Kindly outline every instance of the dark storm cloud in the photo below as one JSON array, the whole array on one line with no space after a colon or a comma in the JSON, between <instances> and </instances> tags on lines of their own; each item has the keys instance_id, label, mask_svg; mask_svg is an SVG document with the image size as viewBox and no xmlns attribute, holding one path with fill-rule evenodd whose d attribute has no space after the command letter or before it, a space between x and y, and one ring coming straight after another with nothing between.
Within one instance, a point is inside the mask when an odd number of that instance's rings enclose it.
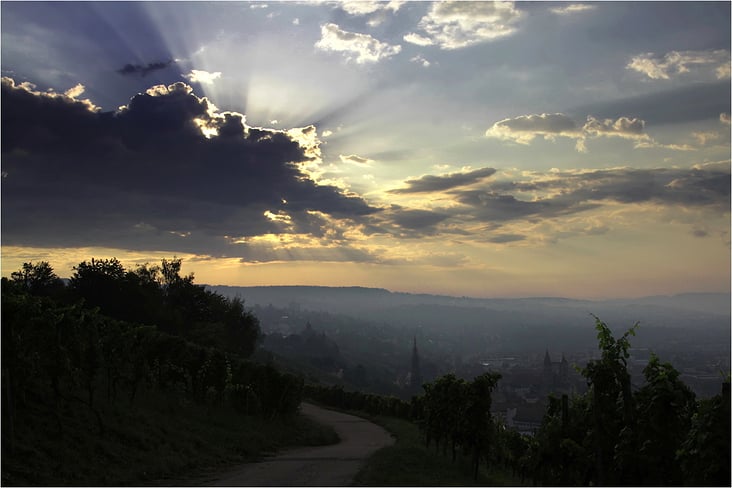
<instances>
[{"instance_id":1,"label":"dark storm cloud","mask_svg":"<svg viewBox=\"0 0 732 488\"><path fill-rule=\"evenodd\" d=\"M271 233L306 232L314 234L333 217L356 219L376 211L360 198L344 194L336 187L319 185L301 171L296 163L310 160L304 143L288 132L247 127L241 114L215 112L206 99L195 96L185 83L154 87L133 97L125 108L115 113L94 111L92 105L69 96L36 92L5 77L2 84L2 152L4 177L2 196L2 233L4 245L67 246L110 246L144 250L164 249L221 255L237 252L226 245L227 239ZM219 134L208 138L201 134L201 125Z\"/></svg>"},{"instance_id":2,"label":"dark storm cloud","mask_svg":"<svg viewBox=\"0 0 732 488\"><path fill-rule=\"evenodd\" d=\"M600 207L607 202L626 204L651 203L665 206L696 207L707 207L714 211L730 211L730 173L729 164L721 163L687 169L658 168L654 169L631 169L625 168L580 172L565 172L534 176L533 181L519 182L502 181L489 183L478 189L450 191L460 203L471 208L470 216L481 221L502 222L525 219L549 218L576 213ZM518 198L513 193L533 192L537 198ZM455 212L467 213L456 208Z\"/></svg>"},{"instance_id":3,"label":"dark storm cloud","mask_svg":"<svg viewBox=\"0 0 732 488\"><path fill-rule=\"evenodd\" d=\"M492 168L484 168L464 173L453 173L445 175L436 176L432 175L426 175L416 179L405 180L406 187L388 191L394 194L402 194L441 191L453 188L472 184L495 174L496 170Z\"/></svg>"},{"instance_id":4,"label":"dark storm cloud","mask_svg":"<svg viewBox=\"0 0 732 488\"><path fill-rule=\"evenodd\" d=\"M128 64L117 70L117 73L124 75L139 75L144 77L150 72L164 69L176 63L173 59L165 62L151 62L146 65L134 64Z\"/></svg>"}]
</instances>

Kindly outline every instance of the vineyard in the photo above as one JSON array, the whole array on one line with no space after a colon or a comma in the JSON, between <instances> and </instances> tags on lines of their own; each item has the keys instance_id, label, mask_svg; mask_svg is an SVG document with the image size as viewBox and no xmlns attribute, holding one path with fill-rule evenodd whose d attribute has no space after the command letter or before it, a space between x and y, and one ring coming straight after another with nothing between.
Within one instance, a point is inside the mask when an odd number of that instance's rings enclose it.
<instances>
[{"instance_id":1,"label":"vineyard","mask_svg":"<svg viewBox=\"0 0 732 488\"><path fill-rule=\"evenodd\" d=\"M700 401L682 381L673 366L651 355L641 387L633 387L627 367L631 337L636 334L637 324L617 339L604 322L595 317L600 356L580 370L588 385L587 394L550 399L541 425L531 437L508 428L491 414L491 397L501 378L497 373L485 373L468 380L449 374L423 385L424 392L408 401L345 389L339 386L306 385L301 377L246 359L254 351L260 333L258 319L244 309L242 300L228 299L194 284L192 275L180 277L180 260L163 260L161 265L125 270L117 260L93 260L80 263L67 286L56 276L48 263L28 264L2 281L2 418L3 484L9 484L8 466L22 466L28 474L39 467L32 464L39 454L31 439L39 435L58 440L53 446L72 446L82 430L101 440L128 436L118 420L144 403L159 402L171 418L191 406L214 418L225 410L235 414L221 426L225 429L254 418L256 422L284 421L298 409L303 396L337 408L408 420L419 426L423 445L457 464L469 466L475 480L481 467L509 470L523 483L571 486L604 485L643 486L687 485L730 486L730 382L725 378L719 395ZM60 476L56 484L74 484L81 480ZM145 441L136 440L141 450L149 449ZM103 462L115 464L114 455Z\"/></svg>"},{"instance_id":2,"label":"vineyard","mask_svg":"<svg viewBox=\"0 0 732 488\"><path fill-rule=\"evenodd\" d=\"M590 362L581 372L590 388L585 395L550 397L542 425L533 436L522 435L508 428L491 414L491 394L501 377L495 373L486 373L468 381L449 374L423 386L424 394L412 398L410 402L357 392L347 392L338 387L306 387L305 395L336 408L360 410L372 415L395 416L409 420L419 425L424 443L454 461L469 459L476 480L481 463L488 469L496 467L509 470L522 484L572 486L608 485L623 486L730 486L730 384L728 379L722 383L722 392L709 399L697 400L693 392L681 381L674 367L653 355L644 371L645 385L633 391L626 363L631 338L638 326L631 328L618 339L614 338L606 324L596 317L601 358Z\"/></svg>"},{"instance_id":3,"label":"vineyard","mask_svg":"<svg viewBox=\"0 0 732 488\"><path fill-rule=\"evenodd\" d=\"M245 356L253 350L259 332L256 318L245 312L241 301L231 301L192 284L192 276L181 278L178 273L180 261L163 261L163 267L144 267L132 272L125 271L117 261L93 261L79 264L68 288L55 276L47 263L29 264L2 282L2 428L3 462L28 455L17 441L27 436L33 425L33 414L42 410L50 420L48 437L58 439L74 438L78 429L69 419L69 415L88 415L95 420L87 429L99 438L121 435L107 427L118 423L117 412L135 410L143 400L158 399L172 414L188 406L230 410L242 416L270 420L298 412L304 383L301 377L281 372L271 365L248 361Z\"/></svg>"}]
</instances>

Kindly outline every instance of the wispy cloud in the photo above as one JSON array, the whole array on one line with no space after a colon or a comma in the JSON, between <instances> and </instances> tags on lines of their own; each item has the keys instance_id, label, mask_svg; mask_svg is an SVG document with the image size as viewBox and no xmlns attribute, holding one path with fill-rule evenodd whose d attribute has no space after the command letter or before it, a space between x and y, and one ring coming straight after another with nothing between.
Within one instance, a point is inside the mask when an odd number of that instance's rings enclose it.
<instances>
[{"instance_id":1,"label":"wispy cloud","mask_svg":"<svg viewBox=\"0 0 732 488\"><path fill-rule=\"evenodd\" d=\"M421 55L416 55L410 59L410 62L416 63L421 65L426 68L432 65L431 64L431 63Z\"/></svg>"},{"instance_id":2,"label":"wispy cloud","mask_svg":"<svg viewBox=\"0 0 732 488\"><path fill-rule=\"evenodd\" d=\"M483 168L467 172L453 173L437 176L435 175L426 175L416 179L409 179L405 181L406 187L397 189L390 190L388 193L401 194L431 192L442 191L472 184L494 175L497 171L492 168Z\"/></svg>"},{"instance_id":3,"label":"wispy cloud","mask_svg":"<svg viewBox=\"0 0 732 488\"><path fill-rule=\"evenodd\" d=\"M554 7L549 10L555 14L565 16L587 11L594 10L596 7L596 5L592 5L580 3L572 3L566 6L558 7Z\"/></svg>"},{"instance_id":4,"label":"wispy cloud","mask_svg":"<svg viewBox=\"0 0 732 488\"><path fill-rule=\"evenodd\" d=\"M135 64L128 64L117 70L117 73L124 75L136 75L145 76L152 71L163 70L176 63L173 59L165 62L152 62L145 65Z\"/></svg>"},{"instance_id":5,"label":"wispy cloud","mask_svg":"<svg viewBox=\"0 0 732 488\"><path fill-rule=\"evenodd\" d=\"M717 79L725 79L730 77L730 51L722 49L718 50L696 51L672 51L661 56L651 53L646 53L634 56L626 66L627 69L636 71L654 80L667 80L685 75L698 74L704 70L712 72Z\"/></svg>"},{"instance_id":6,"label":"wispy cloud","mask_svg":"<svg viewBox=\"0 0 732 488\"><path fill-rule=\"evenodd\" d=\"M617 118L608 118L602 119L589 115L583 125L579 126L569 117L561 113L541 114L524 115L496 122L485 132L485 136L525 145L529 144L538 137L553 141L559 137L574 139L576 143L576 150L580 152L587 152L586 141L590 139L601 138L621 138L635 142L635 147L640 149L657 148L680 151L695 150L687 144L664 144L653 139L645 131L645 121L641 119L622 116Z\"/></svg>"},{"instance_id":7,"label":"wispy cloud","mask_svg":"<svg viewBox=\"0 0 732 488\"><path fill-rule=\"evenodd\" d=\"M342 162L353 163L361 164L362 165L371 163L373 160L353 154L349 155L339 155L339 157Z\"/></svg>"},{"instance_id":8,"label":"wispy cloud","mask_svg":"<svg viewBox=\"0 0 732 488\"><path fill-rule=\"evenodd\" d=\"M370 35L342 30L337 24L329 23L321 26L321 39L315 43L315 47L324 51L331 51L344 53L349 60L354 60L357 64L374 63L398 54L401 50L401 45L392 45L385 42L381 42Z\"/></svg>"}]
</instances>

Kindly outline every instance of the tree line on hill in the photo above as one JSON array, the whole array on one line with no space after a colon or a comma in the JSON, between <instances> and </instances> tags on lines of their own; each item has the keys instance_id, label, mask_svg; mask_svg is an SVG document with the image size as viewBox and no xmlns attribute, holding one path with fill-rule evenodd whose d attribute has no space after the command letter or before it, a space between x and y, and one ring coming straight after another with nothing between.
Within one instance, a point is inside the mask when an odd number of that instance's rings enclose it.
<instances>
[{"instance_id":1,"label":"tree line on hill","mask_svg":"<svg viewBox=\"0 0 732 488\"><path fill-rule=\"evenodd\" d=\"M2 435L4 452L12 454L15 432L25 427L22 419L40 403L50 406L56 418L57 435L65 433L60 412L73 408L89 408L95 415L100 436L105 434L105 418L113 409L101 408L99 404L133 406L142 391L155 393L180 404L229 405L243 415L261 415L269 418L298 411L304 382L301 377L278 371L274 366L250 362L247 358L254 350L260 334L257 318L245 310L241 300L228 299L194 284L192 275L180 276L180 259L163 260L160 266L143 265L128 271L115 259L93 260L79 263L67 286L54 272L48 262L26 263L8 279L2 278Z\"/></svg>"},{"instance_id":2,"label":"tree line on hill","mask_svg":"<svg viewBox=\"0 0 732 488\"><path fill-rule=\"evenodd\" d=\"M618 338L614 337L606 324L595 317L601 358L591 361L580 371L587 381L588 391L582 395L550 397L543 421L533 436L521 435L491 415L491 393L500 379L499 373L485 373L468 381L449 374L423 385L424 393L414 397L409 402L357 392L345 392L339 387L307 386L306 396L336 407L363 410L375 415L393 415L413 421L419 425L426 445L434 444L435 450L456 459L458 455L470 458L476 478L479 463L509 469L524 482L528 477L534 484L568 486L610 485L623 486L730 486L730 377L723 379L721 392L709 399L697 400L694 393L679 379L679 372L653 354L644 372L645 385L633 390L627 368L631 336L635 334L637 324Z\"/></svg>"}]
</instances>

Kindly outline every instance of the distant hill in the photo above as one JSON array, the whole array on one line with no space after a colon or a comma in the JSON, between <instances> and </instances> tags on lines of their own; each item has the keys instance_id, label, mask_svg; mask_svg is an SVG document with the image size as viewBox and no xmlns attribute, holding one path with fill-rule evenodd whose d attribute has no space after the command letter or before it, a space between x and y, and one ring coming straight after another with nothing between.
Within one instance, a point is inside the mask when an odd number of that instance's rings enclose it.
<instances>
[{"instance_id":1,"label":"distant hill","mask_svg":"<svg viewBox=\"0 0 732 488\"><path fill-rule=\"evenodd\" d=\"M240 296L250 306L254 305L284 307L295 305L309 310L351 314L382 309L419 305L434 305L465 308L485 308L505 311L586 310L597 314L600 310L624 308L635 308L669 312L673 310L691 313L698 312L707 315L730 316L731 305L731 294L705 293L691 293L668 296L654 296L635 299L585 300L555 297L505 298L478 298L396 292L380 288L307 286L264 286L244 287L217 285L207 287L226 296Z\"/></svg>"}]
</instances>

